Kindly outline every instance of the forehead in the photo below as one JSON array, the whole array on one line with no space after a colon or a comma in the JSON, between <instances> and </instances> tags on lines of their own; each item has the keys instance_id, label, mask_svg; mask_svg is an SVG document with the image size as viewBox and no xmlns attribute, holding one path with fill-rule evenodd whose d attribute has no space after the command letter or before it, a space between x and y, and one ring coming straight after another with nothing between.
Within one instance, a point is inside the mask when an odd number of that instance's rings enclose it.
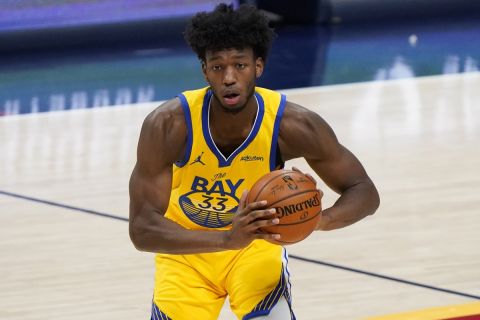
<instances>
[{"instance_id":1,"label":"forehead","mask_svg":"<svg viewBox=\"0 0 480 320\"><path fill-rule=\"evenodd\" d=\"M214 50L216 51L210 50L205 51L205 58L206 62L210 62L222 60L233 59L254 59L254 54L252 48L229 48L231 49Z\"/></svg>"}]
</instances>

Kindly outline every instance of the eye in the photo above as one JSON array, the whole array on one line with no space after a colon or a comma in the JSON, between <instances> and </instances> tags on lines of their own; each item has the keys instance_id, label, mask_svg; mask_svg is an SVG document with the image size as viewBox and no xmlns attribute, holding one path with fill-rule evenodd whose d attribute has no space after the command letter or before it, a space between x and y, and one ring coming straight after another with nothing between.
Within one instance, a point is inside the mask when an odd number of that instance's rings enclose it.
<instances>
[{"instance_id":1,"label":"eye","mask_svg":"<svg viewBox=\"0 0 480 320\"><path fill-rule=\"evenodd\" d=\"M247 65L243 63L238 63L237 66L238 69L245 69Z\"/></svg>"},{"instance_id":2,"label":"eye","mask_svg":"<svg viewBox=\"0 0 480 320\"><path fill-rule=\"evenodd\" d=\"M221 66L219 65L213 65L212 68L213 71L220 71L221 70Z\"/></svg>"}]
</instances>

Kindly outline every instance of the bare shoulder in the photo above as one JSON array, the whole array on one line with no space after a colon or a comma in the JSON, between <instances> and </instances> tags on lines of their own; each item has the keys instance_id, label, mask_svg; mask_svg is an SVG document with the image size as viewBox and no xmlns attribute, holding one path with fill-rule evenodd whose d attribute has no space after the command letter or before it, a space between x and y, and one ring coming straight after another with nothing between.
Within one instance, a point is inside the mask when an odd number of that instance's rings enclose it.
<instances>
[{"instance_id":1,"label":"bare shoulder","mask_svg":"<svg viewBox=\"0 0 480 320\"><path fill-rule=\"evenodd\" d=\"M156 131L157 133L161 133L162 130L169 129L173 129L178 128L182 126L186 128L184 114L183 109L181 105L180 99L175 98L165 102L159 106L149 114L147 116L144 121L142 129L147 129Z\"/></svg>"},{"instance_id":2,"label":"bare shoulder","mask_svg":"<svg viewBox=\"0 0 480 320\"><path fill-rule=\"evenodd\" d=\"M146 117L142 126L138 147L138 155L139 159L146 156L150 159L159 157L160 160L173 163L182 157L188 133L183 108L179 99L175 98L165 102L154 110Z\"/></svg>"},{"instance_id":3,"label":"bare shoulder","mask_svg":"<svg viewBox=\"0 0 480 320\"><path fill-rule=\"evenodd\" d=\"M287 101L282 119L280 124L279 139L280 149L282 153L282 157L286 160L301 157L308 159L321 159L326 155L335 152L338 145L338 141L332 129L324 119L318 114L300 105Z\"/></svg>"}]
</instances>

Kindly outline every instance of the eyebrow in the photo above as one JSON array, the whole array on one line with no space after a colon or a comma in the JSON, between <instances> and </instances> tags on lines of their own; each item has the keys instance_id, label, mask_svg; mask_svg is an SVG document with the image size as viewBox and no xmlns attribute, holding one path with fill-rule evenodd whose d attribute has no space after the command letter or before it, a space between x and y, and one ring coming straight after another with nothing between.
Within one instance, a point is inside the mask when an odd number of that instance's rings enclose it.
<instances>
[{"instance_id":1,"label":"eyebrow","mask_svg":"<svg viewBox=\"0 0 480 320\"><path fill-rule=\"evenodd\" d=\"M247 57L247 54L245 53L239 53L234 55L233 54L233 58L243 58ZM210 58L206 60L209 61L209 62L221 59L221 56L219 55L214 55Z\"/></svg>"}]
</instances>

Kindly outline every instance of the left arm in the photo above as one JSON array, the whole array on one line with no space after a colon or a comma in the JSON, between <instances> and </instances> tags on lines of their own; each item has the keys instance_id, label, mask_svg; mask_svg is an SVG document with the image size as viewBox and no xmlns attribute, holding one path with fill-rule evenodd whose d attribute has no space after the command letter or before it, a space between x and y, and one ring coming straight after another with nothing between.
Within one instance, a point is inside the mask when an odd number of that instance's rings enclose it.
<instances>
[{"instance_id":1,"label":"left arm","mask_svg":"<svg viewBox=\"0 0 480 320\"><path fill-rule=\"evenodd\" d=\"M280 127L279 144L283 159L287 160L300 157L304 157L310 166L317 174L331 189L341 195L331 208L323 210L317 230L331 230L345 227L354 223L375 212L379 205L379 195L375 186L358 159L346 148L339 143L333 131L327 123L317 114L293 103L287 103Z\"/></svg>"}]
</instances>

